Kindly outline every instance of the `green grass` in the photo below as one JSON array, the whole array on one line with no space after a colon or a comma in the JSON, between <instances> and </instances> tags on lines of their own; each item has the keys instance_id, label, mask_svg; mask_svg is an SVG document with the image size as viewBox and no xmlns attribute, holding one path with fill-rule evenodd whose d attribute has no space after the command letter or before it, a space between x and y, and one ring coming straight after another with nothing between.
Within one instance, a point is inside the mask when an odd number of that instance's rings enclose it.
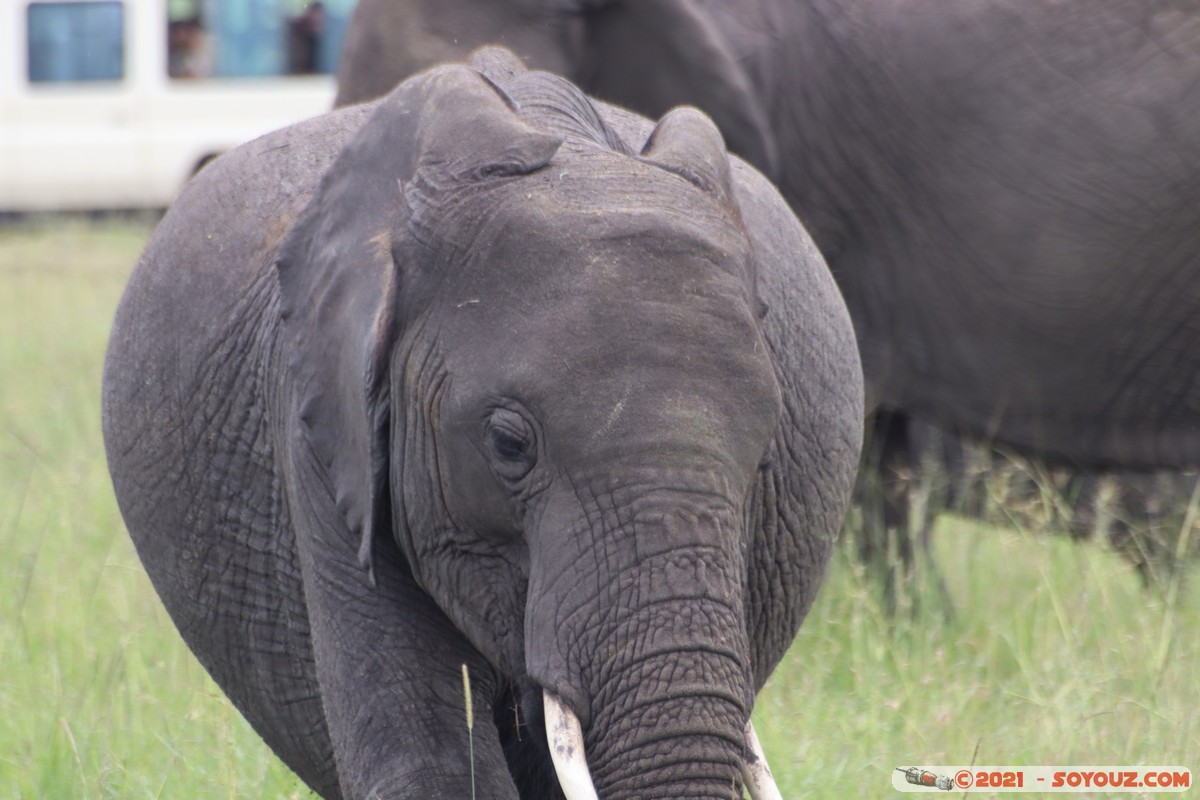
<instances>
[{"instance_id":1,"label":"green grass","mask_svg":"<svg viewBox=\"0 0 1200 800\"><path fill-rule=\"evenodd\" d=\"M107 332L121 289L149 231L145 224L127 223L58 223L0 230L0 553L0 782L0 798L218 798L306 796L302 784L271 756L186 650L158 601L123 530L106 472L99 423L99 383Z\"/></svg>"},{"instance_id":2,"label":"green grass","mask_svg":"<svg viewBox=\"0 0 1200 800\"><path fill-rule=\"evenodd\" d=\"M140 222L44 223L0 230L0 553L0 798L307 798L303 785L275 760L189 655L159 604L121 527L105 468L97 414L103 347L116 301L149 228ZM1200 617L1194 592L1146 593L1121 559L1101 548L942 518L934 542L959 614L952 623L931 614L889 622L881 612L872 587L840 553L816 607L789 656L759 700L756 723L786 797L888 797L894 766L939 764L1164 764L1200 767L1200 696Z\"/></svg>"},{"instance_id":3,"label":"green grass","mask_svg":"<svg viewBox=\"0 0 1200 800\"><path fill-rule=\"evenodd\" d=\"M1192 592L1147 593L1128 562L1096 545L989 527L944 516L935 531L934 549L954 599L957 615L948 623L933 613L887 620L878 593L844 552L839 554L816 605L789 654L759 698L755 721L785 797L838 798L852 786L859 797L890 794L890 772L895 766L948 765L1200 765L1200 637L1200 618Z\"/></svg>"}]
</instances>

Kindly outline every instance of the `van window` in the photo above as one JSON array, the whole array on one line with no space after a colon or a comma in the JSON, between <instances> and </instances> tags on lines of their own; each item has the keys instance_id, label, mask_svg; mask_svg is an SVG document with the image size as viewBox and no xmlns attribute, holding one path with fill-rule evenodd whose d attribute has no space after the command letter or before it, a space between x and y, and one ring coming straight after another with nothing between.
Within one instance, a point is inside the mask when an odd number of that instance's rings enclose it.
<instances>
[{"instance_id":1,"label":"van window","mask_svg":"<svg viewBox=\"0 0 1200 800\"><path fill-rule=\"evenodd\" d=\"M168 4L168 75L173 78L250 77L334 73L353 0L171 0Z\"/></svg>"},{"instance_id":2,"label":"van window","mask_svg":"<svg viewBox=\"0 0 1200 800\"><path fill-rule=\"evenodd\" d=\"M123 4L119 2L46 2L30 4L27 9L28 59L28 78L31 83L113 81L123 79L124 72Z\"/></svg>"}]
</instances>

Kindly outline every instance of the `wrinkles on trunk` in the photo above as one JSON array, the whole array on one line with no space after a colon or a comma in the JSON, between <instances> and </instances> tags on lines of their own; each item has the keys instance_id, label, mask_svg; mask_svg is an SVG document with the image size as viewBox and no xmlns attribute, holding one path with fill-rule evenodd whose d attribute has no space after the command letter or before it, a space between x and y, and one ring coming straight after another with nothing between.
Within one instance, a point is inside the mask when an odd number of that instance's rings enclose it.
<instances>
[{"instance_id":1,"label":"wrinkles on trunk","mask_svg":"<svg viewBox=\"0 0 1200 800\"><path fill-rule=\"evenodd\" d=\"M618 576L617 583L626 585L630 606L616 611L618 619L596 643L596 668L586 671L593 715L585 735L596 788L604 798L729 798L732 789L739 786L745 746L744 728L753 698L740 586L730 575L728 552L703 548L663 552L640 565L633 575Z\"/></svg>"},{"instance_id":2,"label":"wrinkles on trunk","mask_svg":"<svg viewBox=\"0 0 1200 800\"><path fill-rule=\"evenodd\" d=\"M585 735L595 783L601 797L728 798L732 788L739 785L745 745L743 730L749 711L749 680L745 661L736 657L736 645L728 649L684 642L673 648L650 646L659 652L646 657L640 648L665 632L678 637L680 628L692 629L691 637L735 636L731 609L708 609L707 623L696 624L690 607L707 603L686 600L677 607L675 619L661 617L662 610L630 621L629 646L603 669L605 684L592 696L593 718Z\"/></svg>"},{"instance_id":3,"label":"wrinkles on trunk","mask_svg":"<svg viewBox=\"0 0 1200 800\"><path fill-rule=\"evenodd\" d=\"M674 477L689 477L688 489L645 489L645 483L624 483L612 492L561 494L545 507L540 524L557 528L558 549L532 552L532 576L527 627L529 676L560 698L580 717L588 763L597 793L606 800L626 798L727 798L741 791L746 749L745 729L754 697L744 603L746 563L744 492L733 491L718 471L676 470Z\"/></svg>"}]
</instances>

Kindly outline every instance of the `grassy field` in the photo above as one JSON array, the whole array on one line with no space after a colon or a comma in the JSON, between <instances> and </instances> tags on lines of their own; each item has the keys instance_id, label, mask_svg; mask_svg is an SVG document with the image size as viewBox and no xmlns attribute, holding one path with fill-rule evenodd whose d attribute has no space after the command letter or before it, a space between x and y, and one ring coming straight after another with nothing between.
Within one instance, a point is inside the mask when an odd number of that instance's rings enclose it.
<instances>
[{"instance_id":1,"label":"grassy field","mask_svg":"<svg viewBox=\"0 0 1200 800\"><path fill-rule=\"evenodd\" d=\"M0 798L289 798L310 796L265 748L188 654L162 610L123 531L106 473L98 421L100 369L108 326L123 283L149 230L145 223L51 223L0 229L0 553ZM849 560L839 556L816 607L789 656L759 700L756 722L786 797L888 797L895 766L946 764L1157 764L1200 767L1200 608L1187 585L1147 594L1124 562L1103 548L942 518L934 542L958 611L952 623L932 614L887 622L866 582Z\"/></svg>"}]
</instances>

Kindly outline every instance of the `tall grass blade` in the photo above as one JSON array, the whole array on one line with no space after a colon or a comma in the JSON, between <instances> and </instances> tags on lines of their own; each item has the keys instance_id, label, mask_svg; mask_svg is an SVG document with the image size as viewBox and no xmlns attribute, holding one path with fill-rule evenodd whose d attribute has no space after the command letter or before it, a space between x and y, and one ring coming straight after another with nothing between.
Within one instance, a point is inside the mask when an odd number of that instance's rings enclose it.
<instances>
[{"instance_id":1,"label":"tall grass blade","mask_svg":"<svg viewBox=\"0 0 1200 800\"><path fill-rule=\"evenodd\" d=\"M472 800L475 800L476 793L475 780L475 769L473 747L473 706L468 666L464 662L461 667L462 671L463 687L465 705L466 723L468 731Z\"/></svg>"}]
</instances>

